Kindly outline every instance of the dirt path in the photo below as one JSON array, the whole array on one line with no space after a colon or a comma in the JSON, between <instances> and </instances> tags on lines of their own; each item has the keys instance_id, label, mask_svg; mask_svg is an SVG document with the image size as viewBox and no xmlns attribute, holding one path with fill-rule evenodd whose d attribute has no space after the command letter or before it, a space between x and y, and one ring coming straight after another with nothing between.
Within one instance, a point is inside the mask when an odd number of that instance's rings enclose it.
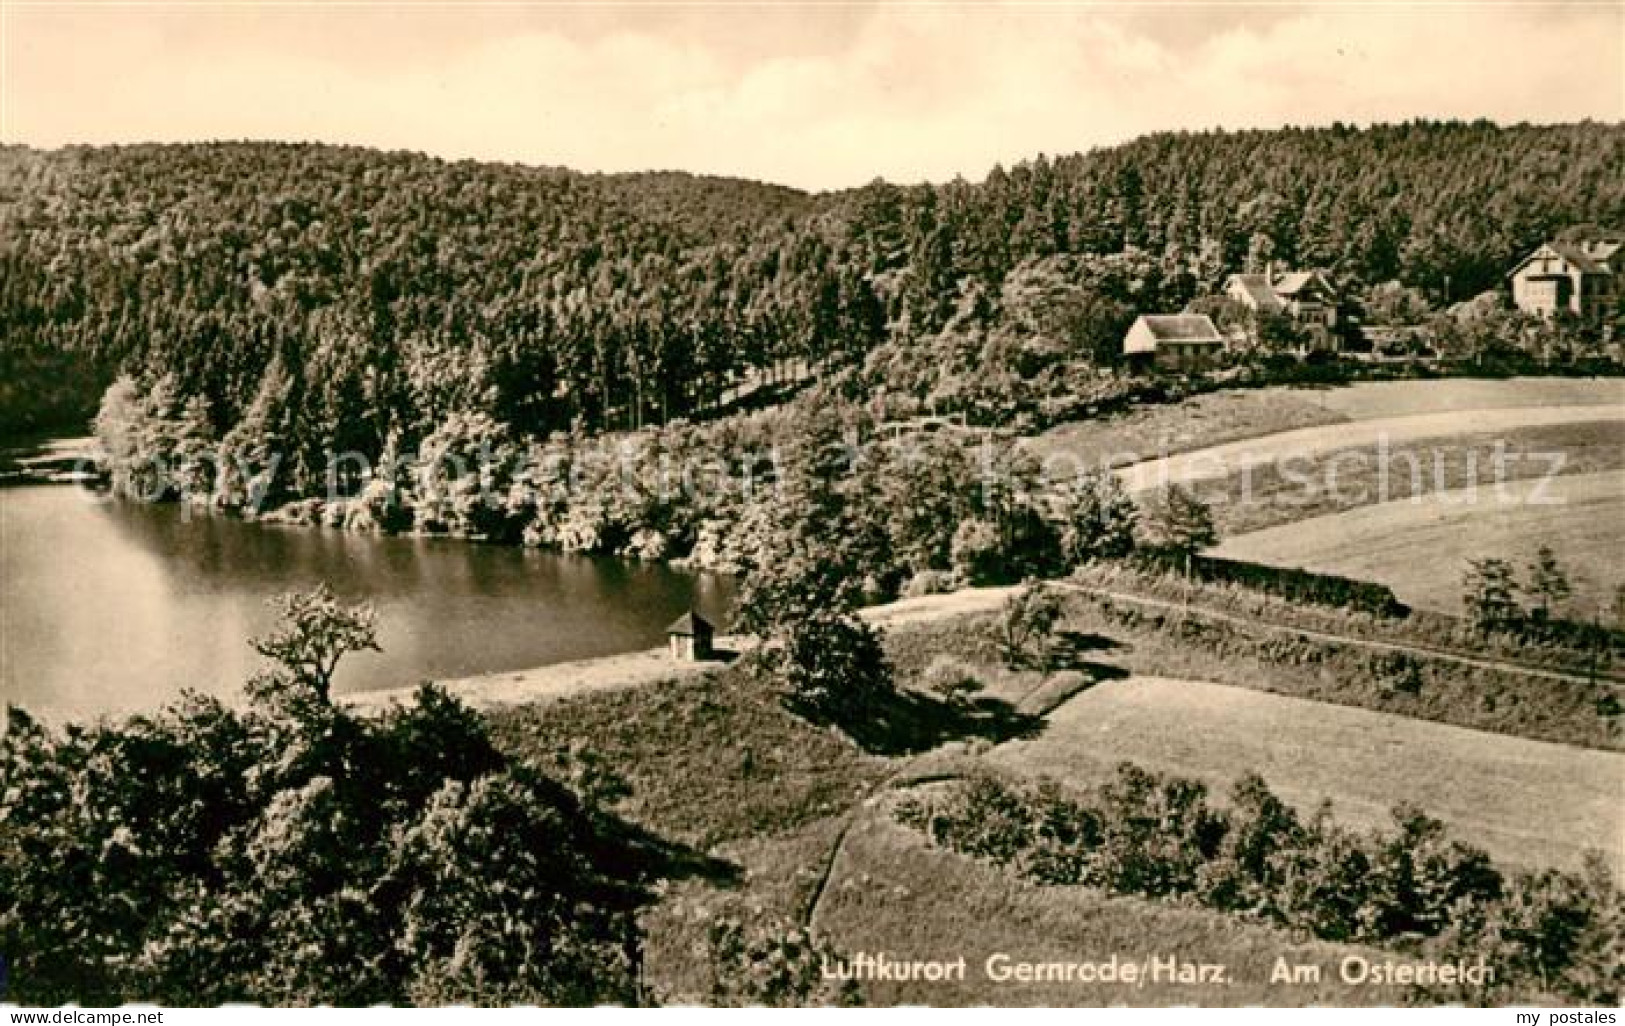
<instances>
[{"instance_id":1,"label":"dirt path","mask_svg":"<svg viewBox=\"0 0 1625 1026\"><path fill-rule=\"evenodd\" d=\"M546 666L436 682L469 706L482 710L554 700L588 692L639 686L687 677L722 667L722 662L682 662L674 659L664 647L612 656L554 664ZM416 688L399 688L346 694L340 699L352 707L365 710L381 710L395 704L409 701ZM719 638L716 643L723 649L737 651L742 638Z\"/></svg>"},{"instance_id":2,"label":"dirt path","mask_svg":"<svg viewBox=\"0 0 1625 1026\"><path fill-rule=\"evenodd\" d=\"M1171 483L1220 479L1242 471L1245 467L1296 460L1327 452L1386 444L1391 447L1467 434L1473 435L1524 428L1619 420L1625 420L1625 403L1467 410L1380 418L1298 429L1135 463L1115 471L1129 492L1153 490Z\"/></svg>"},{"instance_id":3,"label":"dirt path","mask_svg":"<svg viewBox=\"0 0 1625 1026\"><path fill-rule=\"evenodd\" d=\"M673 659L665 647L624 654L440 681L440 685L475 709L489 709L556 700L590 692L654 684L716 670L726 665L726 661L683 662ZM970 589L894 602L859 610L860 616L880 629L996 610L1016 587ZM399 688L346 694L339 699L353 708L378 711L410 700L415 688ZM716 638L718 650L739 655L757 646L756 638L742 635L729 635Z\"/></svg>"}]
</instances>

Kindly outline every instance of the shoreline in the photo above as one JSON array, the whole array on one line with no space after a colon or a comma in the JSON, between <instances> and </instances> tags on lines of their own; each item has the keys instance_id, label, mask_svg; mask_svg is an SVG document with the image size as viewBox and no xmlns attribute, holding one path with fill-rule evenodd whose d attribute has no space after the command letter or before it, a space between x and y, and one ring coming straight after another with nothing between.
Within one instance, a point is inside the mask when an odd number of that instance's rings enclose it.
<instances>
[{"instance_id":1,"label":"shoreline","mask_svg":"<svg viewBox=\"0 0 1625 1026\"><path fill-rule=\"evenodd\" d=\"M717 649L729 657L691 663L676 660L664 646L626 653L450 679L433 681L460 701L479 711L552 701L588 693L643 686L682 679L727 668L735 659L757 648L759 639L746 635L719 635L715 640ZM858 616L880 629L996 610L1021 585L988 587L970 587L942 594L905 599L858 610ZM410 701L417 686L355 692L336 696L336 701L354 710L373 714Z\"/></svg>"}]
</instances>

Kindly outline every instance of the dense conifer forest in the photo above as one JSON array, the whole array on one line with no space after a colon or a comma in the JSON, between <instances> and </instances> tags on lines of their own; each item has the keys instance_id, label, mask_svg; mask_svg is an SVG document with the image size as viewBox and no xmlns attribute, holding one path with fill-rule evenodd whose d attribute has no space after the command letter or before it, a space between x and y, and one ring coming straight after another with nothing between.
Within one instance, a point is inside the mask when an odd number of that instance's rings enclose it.
<instances>
[{"instance_id":1,"label":"dense conifer forest","mask_svg":"<svg viewBox=\"0 0 1625 1026\"><path fill-rule=\"evenodd\" d=\"M1497 287L1514 259L1554 233L1579 224L1625 224L1625 125L1501 126L1480 122L1149 136L1119 147L995 168L983 182L904 187L882 183L818 196L771 185L670 173L595 175L317 145L241 143L0 151L0 433L82 424L120 370L148 392L158 383L213 436L273 433L289 449L381 452L390 437L411 445L457 414L480 414L521 435L627 429L705 414L761 384L843 364L863 368L863 384L954 409L1002 403L1035 376L1109 363L1123 327L1137 310L1174 309L1221 286L1226 273L1267 263L1326 267L1347 283L1407 282L1440 306Z\"/></svg>"}]
</instances>

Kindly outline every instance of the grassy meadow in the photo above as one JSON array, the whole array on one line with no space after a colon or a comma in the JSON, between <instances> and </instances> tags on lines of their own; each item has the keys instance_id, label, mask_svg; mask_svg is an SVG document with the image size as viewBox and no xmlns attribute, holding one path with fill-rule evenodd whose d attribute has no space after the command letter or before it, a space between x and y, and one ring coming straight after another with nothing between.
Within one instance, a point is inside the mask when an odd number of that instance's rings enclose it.
<instances>
[{"instance_id":1,"label":"grassy meadow","mask_svg":"<svg viewBox=\"0 0 1625 1026\"><path fill-rule=\"evenodd\" d=\"M1462 575L1470 559L1496 555L1522 566L1541 544L1549 545L1569 571L1575 593L1563 612L1587 620L1594 614L1611 617L1615 591L1625 580L1616 561L1625 547L1625 471L1612 471L1509 483L1502 489L1487 485L1352 509L1228 538L1212 551L1219 556L1332 573L1390 585L1403 603L1451 612L1460 610Z\"/></svg>"},{"instance_id":2,"label":"grassy meadow","mask_svg":"<svg viewBox=\"0 0 1625 1026\"><path fill-rule=\"evenodd\" d=\"M867 755L836 732L815 727L788 713L745 668L738 667L649 687L587 694L555 702L490 713L494 732L506 750L546 765L561 752L580 746L629 785L631 793L618 810L657 833L704 850L723 843L778 834L844 811L866 794L887 772L885 760Z\"/></svg>"},{"instance_id":3,"label":"grassy meadow","mask_svg":"<svg viewBox=\"0 0 1625 1026\"><path fill-rule=\"evenodd\" d=\"M1276 794L1310 814L1322 799L1331 799L1336 819L1357 827L1388 825L1393 804L1402 797L1450 825L1455 835L1488 851L1497 861L1532 868L1580 869L1586 849L1600 850L1617 869L1625 867L1625 804L1625 755L1492 734L1392 714L1332 705L1225 685L1140 676L1102 682L1049 713L1043 733L997 746L987 757L991 762L1029 775L1047 775L1076 786L1106 780L1121 761L1204 781L1217 796L1246 771L1258 771Z\"/></svg>"},{"instance_id":4,"label":"grassy meadow","mask_svg":"<svg viewBox=\"0 0 1625 1026\"><path fill-rule=\"evenodd\" d=\"M1142 460L1154 456L1186 454L1213 447L1285 433L1346 424L1446 413L1461 413L1460 430L1470 433L1476 430L1470 411L1549 409L1559 407L1625 405L1625 384L1613 379L1554 378L1515 378L1507 379L1462 379L1368 382L1326 388L1282 387L1225 390L1196 396L1176 404L1146 404L1116 416L1059 425L1030 440L1029 446L1039 457L1064 453L1085 466L1120 465L1129 453ZM1336 448L1335 432L1326 436Z\"/></svg>"},{"instance_id":5,"label":"grassy meadow","mask_svg":"<svg viewBox=\"0 0 1625 1026\"><path fill-rule=\"evenodd\" d=\"M1501 480L1524 481L1551 475L1582 475L1625 469L1625 418L1530 427L1425 440L1391 448L1367 445L1314 454L1284 465L1270 463L1199 484L1196 492L1209 504L1222 539L1389 501L1406 500Z\"/></svg>"}]
</instances>

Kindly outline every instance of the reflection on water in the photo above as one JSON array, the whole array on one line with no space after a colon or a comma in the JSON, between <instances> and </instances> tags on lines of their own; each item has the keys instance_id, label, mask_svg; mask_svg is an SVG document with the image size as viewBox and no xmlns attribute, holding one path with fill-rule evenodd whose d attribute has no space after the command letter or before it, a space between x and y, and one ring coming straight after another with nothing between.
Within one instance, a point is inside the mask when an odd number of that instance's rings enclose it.
<instances>
[{"instance_id":1,"label":"reflection on water","mask_svg":"<svg viewBox=\"0 0 1625 1026\"><path fill-rule=\"evenodd\" d=\"M245 640L270 628L275 618L266 601L280 592L325 581L343 598L371 600L379 611L381 654L354 655L339 673L339 690L366 690L622 652L659 644L665 626L693 602L713 618L725 611L732 594L726 579L679 574L665 567L433 539L386 538L319 529L262 527L220 517L188 516L182 509L107 502L75 487L41 486L0 489L0 698L55 720L154 708L185 687L216 694L232 694L259 663Z\"/></svg>"}]
</instances>

